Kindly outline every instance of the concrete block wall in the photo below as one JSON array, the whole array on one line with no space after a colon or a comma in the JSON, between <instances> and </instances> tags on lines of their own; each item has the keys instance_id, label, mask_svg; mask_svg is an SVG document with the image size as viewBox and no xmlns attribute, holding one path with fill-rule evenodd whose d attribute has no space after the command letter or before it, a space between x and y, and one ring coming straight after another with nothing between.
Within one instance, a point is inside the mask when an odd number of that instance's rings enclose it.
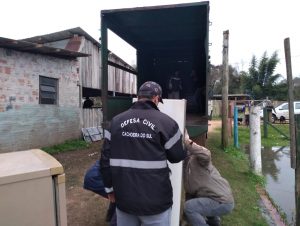
<instances>
[{"instance_id":1,"label":"concrete block wall","mask_svg":"<svg viewBox=\"0 0 300 226\"><path fill-rule=\"evenodd\" d=\"M13 50L0 48L0 152L6 152L22 150L33 148L38 148L63 142L65 140L80 137L80 120L79 97L79 88L78 84L79 78L77 60L69 60L43 55L15 51ZM49 105L39 104L39 75L58 79L58 92L59 96L57 105Z\"/></svg>"}]
</instances>

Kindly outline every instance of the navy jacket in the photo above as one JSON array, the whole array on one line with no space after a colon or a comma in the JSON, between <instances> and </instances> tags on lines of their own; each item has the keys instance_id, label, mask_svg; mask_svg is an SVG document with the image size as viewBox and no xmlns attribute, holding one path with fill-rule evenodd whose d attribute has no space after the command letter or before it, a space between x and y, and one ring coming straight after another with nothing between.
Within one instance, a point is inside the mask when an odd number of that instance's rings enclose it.
<instances>
[{"instance_id":1,"label":"navy jacket","mask_svg":"<svg viewBox=\"0 0 300 226\"><path fill-rule=\"evenodd\" d=\"M107 193L114 191L118 208L123 211L135 215L152 215L160 213L166 210L172 206L172 188L169 176L170 172L167 163L167 159L172 163L178 163L186 157L186 153L183 148L182 139L182 135L176 122L171 118L158 110L157 106L152 101L138 101L128 110L114 117L111 122L110 131L106 130L101 156L101 169Z\"/></svg>"},{"instance_id":2,"label":"navy jacket","mask_svg":"<svg viewBox=\"0 0 300 226\"><path fill-rule=\"evenodd\" d=\"M94 192L106 198L107 198L107 194L105 191L104 185L101 173L100 172L100 164L98 159L86 172L84 179L83 188Z\"/></svg>"}]
</instances>

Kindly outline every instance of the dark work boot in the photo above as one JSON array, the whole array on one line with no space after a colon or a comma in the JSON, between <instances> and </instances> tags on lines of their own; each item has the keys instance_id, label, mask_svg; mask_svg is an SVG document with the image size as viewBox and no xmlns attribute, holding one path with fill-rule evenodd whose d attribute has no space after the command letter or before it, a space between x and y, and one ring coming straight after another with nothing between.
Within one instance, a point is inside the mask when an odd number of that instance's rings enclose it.
<instances>
[{"instance_id":1,"label":"dark work boot","mask_svg":"<svg viewBox=\"0 0 300 226\"><path fill-rule=\"evenodd\" d=\"M211 217L205 217L207 218L206 223L210 226L221 226L221 221L219 217L217 216L213 216Z\"/></svg>"},{"instance_id":2,"label":"dark work boot","mask_svg":"<svg viewBox=\"0 0 300 226\"><path fill-rule=\"evenodd\" d=\"M110 202L106 215L106 222L110 222L112 218L113 214L114 215L116 208L116 204L111 202Z\"/></svg>"}]
</instances>

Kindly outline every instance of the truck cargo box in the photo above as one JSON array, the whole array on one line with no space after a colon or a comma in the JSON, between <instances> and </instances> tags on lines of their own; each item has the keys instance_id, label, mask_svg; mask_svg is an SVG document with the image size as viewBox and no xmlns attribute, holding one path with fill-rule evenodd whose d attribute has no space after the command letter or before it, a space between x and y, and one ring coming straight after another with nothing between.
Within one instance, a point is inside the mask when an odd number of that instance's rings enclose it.
<instances>
[{"instance_id":1,"label":"truck cargo box","mask_svg":"<svg viewBox=\"0 0 300 226\"><path fill-rule=\"evenodd\" d=\"M106 10L101 11L101 33L102 67L102 80L103 114L104 126L116 114L129 107L132 101L130 97L112 97L108 96L108 77L107 68L108 67L107 32L108 28L136 49L137 55L137 75L138 87L146 81L151 80L160 84L163 89L163 98L168 98L169 78L178 72L182 87L179 98L183 98L187 100L186 124L191 136L206 135L208 124L208 111L207 84L209 72L208 42L209 12L209 2L194 3L147 7ZM117 110L109 109L113 107Z\"/></svg>"}]
</instances>

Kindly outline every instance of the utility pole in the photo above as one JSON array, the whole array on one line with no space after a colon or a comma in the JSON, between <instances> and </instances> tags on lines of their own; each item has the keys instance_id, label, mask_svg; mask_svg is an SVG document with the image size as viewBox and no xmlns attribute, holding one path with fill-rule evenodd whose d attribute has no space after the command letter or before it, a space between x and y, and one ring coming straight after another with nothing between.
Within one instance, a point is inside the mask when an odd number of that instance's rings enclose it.
<instances>
[{"instance_id":1,"label":"utility pole","mask_svg":"<svg viewBox=\"0 0 300 226\"><path fill-rule=\"evenodd\" d=\"M300 226L300 158L300 142L296 140L296 133L299 140L300 136L300 119L299 115L296 115L296 122L295 124L294 111L294 87L292 77L292 69L291 58L290 41L287 37L284 41L285 55L288 86L289 111L289 117L290 139L290 148L291 166L295 171L295 196L296 212L295 210L296 216L296 226Z\"/></svg>"},{"instance_id":2,"label":"utility pole","mask_svg":"<svg viewBox=\"0 0 300 226\"><path fill-rule=\"evenodd\" d=\"M290 146L291 166L294 170L295 169L296 163L296 149L295 128L294 107L294 88L292 75L291 54L290 45L290 41L287 37L284 41L285 55L286 63L286 67L288 86L289 114L289 118L290 138Z\"/></svg>"},{"instance_id":3,"label":"utility pole","mask_svg":"<svg viewBox=\"0 0 300 226\"><path fill-rule=\"evenodd\" d=\"M228 82L229 78L228 59L229 37L229 30L227 30L223 32L223 60L222 67L223 65L222 76L222 147L225 148L228 146L228 138L229 140L228 131L228 122L227 124L228 118Z\"/></svg>"},{"instance_id":4,"label":"utility pole","mask_svg":"<svg viewBox=\"0 0 300 226\"><path fill-rule=\"evenodd\" d=\"M295 215L296 221L296 226L300 226L300 115L295 115L296 119L296 131L295 133L297 137L296 144L296 158L295 177L295 200L296 212L295 210L296 216Z\"/></svg>"}]
</instances>

